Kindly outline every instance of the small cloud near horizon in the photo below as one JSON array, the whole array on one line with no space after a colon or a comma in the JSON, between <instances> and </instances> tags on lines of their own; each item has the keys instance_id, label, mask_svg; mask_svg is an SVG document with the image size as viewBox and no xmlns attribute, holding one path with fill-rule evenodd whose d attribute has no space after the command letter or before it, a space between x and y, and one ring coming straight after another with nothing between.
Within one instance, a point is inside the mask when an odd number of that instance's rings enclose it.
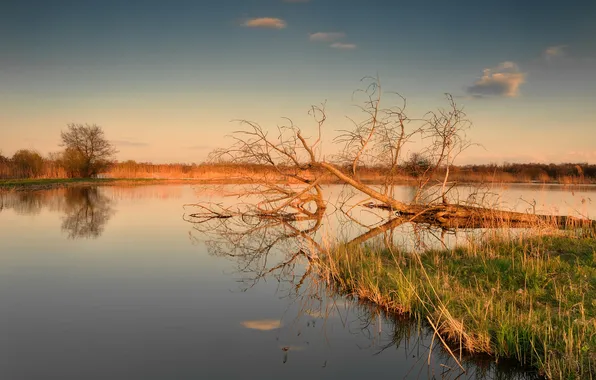
<instances>
[{"instance_id":1,"label":"small cloud near horizon","mask_svg":"<svg viewBox=\"0 0 596 380\"><path fill-rule=\"evenodd\" d=\"M339 42L337 41L345 38L346 34L342 32L316 32L318 33L313 33L309 35L309 40L315 42L324 42L329 43L334 42L328 46L335 49L342 49L347 50L356 48L356 45L352 43L347 43Z\"/></svg>"},{"instance_id":2,"label":"small cloud near horizon","mask_svg":"<svg viewBox=\"0 0 596 380\"><path fill-rule=\"evenodd\" d=\"M509 61L500 63L496 68L488 68L483 70L483 75L471 86L466 89L467 93L475 97L493 96L510 97L515 97L519 95L519 88L525 81L526 74L521 72L516 64Z\"/></svg>"},{"instance_id":3,"label":"small cloud near horizon","mask_svg":"<svg viewBox=\"0 0 596 380\"><path fill-rule=\"evenodd\" d=\"M543 56L546 60L550 60L554 58L565 56L566 54L565 50L567 46L565 45L556 45L558 46L553 46L549 47L543 52Z\"/></svg>"},{"instance_id":4,"label":"small cloud near horizon","mask_svg":"<svg viewBox=\"0 0 596 380\"><path fill-rule=\"evenodd\" d=\"M336 41L345 37L345 33L341 32L316 32L318 33L313 33L309 35L309 37L310 41L319 42L331 42Z\"/></svg>"},{"instance_id":5,"label":"small cloud near horizon","mask_svg":"<svg viewBox=\"0 0 596 380\"><path fill-rule=\"evenodd\" d=\"M284 20L278 18L264 17L262 18L258 18L250 19L244 22L242 26L257 28L284 29L287 25Z\"/></svg>"},{"instance_id":6,"label":"small cloud near horizon","mask_svg":"<svg viewBox=\"0 0 596 380\"><path fill-rule=\"evenodd\" d=\"M338 42L331 44L330 47L335 49L348 50L355 49L356 47L356 45L351 43L341 43Z\"/></svg>"},{"instance_id":7,"label":"small cloud near horizon","mask_svg":"<svg viewBox=\"0 0 596 380\"><path fill-rule=\"evenodd\" d=\"M110 142L115 145L119 146L138 147L145 147L149 146L149 144L142 142L135 141L129 140L111 140Z\"/></svg>"}]
</instances>

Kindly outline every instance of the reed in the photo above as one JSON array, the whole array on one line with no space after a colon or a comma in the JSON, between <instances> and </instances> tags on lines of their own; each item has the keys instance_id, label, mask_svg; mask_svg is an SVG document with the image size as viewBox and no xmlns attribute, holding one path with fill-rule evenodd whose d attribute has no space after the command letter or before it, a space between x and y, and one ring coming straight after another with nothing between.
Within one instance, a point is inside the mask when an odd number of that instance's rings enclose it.
<instances>
[{"instance_id":1,"label":"reed","mask_svg":"<svg viewBox=\"0 0 596 380\"><path fill-rule=\"evenodd\" d=\"M327 282L341 292L375 303L387 311L405 314L429 324L446 343L455 358L467 353L484 353L493 355L495 359L514 358L524 365L534 366L542 374L550 378L568 378L591 379L596 377L596 242L593 231L535 236L526 234L493 236L489 238L477 239L451 249L431 250L421 253L407 252L394 245L388 247L377 242L358 246L342 244L331 247L320 259L317 266L320 274Z\"/></svg>"},{"instance_id":2,"label":"reed","mask_svg":"<svg viewBox=\"0 0 596 380\"><path fill-rule=\"evenodd\" d=\"M580 164L509 164L500 166L494 165L480 165L450 166L450 180L459 183L535 183L587 184L596 183L596 165ZM191 179L198 179L215 181L224 179L240 182L244 179L266 175L276 174L275 169L265 165L226 163L162 163L140 162L129 160L112 164L101 176L111 178ZM39 169L34 173L5 157L0 157L0 179L49 178L67 178L68 174L56 159L44 159ZM387 179L388 169L384 167L363 167L359 169L358 179L366 183L385 183ZM393 183L405 183L415 181L415 177L403 166L394 174ZM445 168L439 168L433 176L432 181L441 181L445 172ZM349 168L343 168L343 172L349 172ZM329 183L333 181L330 177L325 181Z\"/></svg>"}]
</instances>

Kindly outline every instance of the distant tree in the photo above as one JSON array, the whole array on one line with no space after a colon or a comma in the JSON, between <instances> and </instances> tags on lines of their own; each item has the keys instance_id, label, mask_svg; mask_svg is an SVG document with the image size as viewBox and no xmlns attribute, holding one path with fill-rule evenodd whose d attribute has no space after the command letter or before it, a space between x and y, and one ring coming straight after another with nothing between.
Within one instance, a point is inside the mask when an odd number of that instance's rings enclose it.
<instances>
[{"instance_id":1,"label":"distant tree","mask_svg":"<svg viewBox=\"0 0 596 380\"><path fill-rule=\"evenodd\" d=\"M84 158L82 154L78 151L74 149L70 148L66 148L62 153L61 151L58 161L59 165L65 170L67 177L72 178L81 177L85 176L81 173L81 169L85 166Z\"/></svg>"},{"instance_id":2,"label":"distant tree","mask_svg":"<svg viewBox=\"0 0 596 380\"><path fill-rule=\"evenodd\" d=\"M12 158L12 162L16 170L17 177L38 177L42 173L43 169L44 161L41 155L35 151L23 149L15 152Z\"/></svg>"},{"instance_id":3,"label":"distant tree","mask_svg":"<svg viewBox=\"0 0 596 380\"><path fill-rule=\"evenodd\" d=\"M429 158L420 153L414 152L410 156L408 160L404 162L404 169L406 173L414 177L419 177L424 174L431 168L432 164Z\"/></svg>"},{"instance_id":4,"label":"distant tree","mask_svg":"<svg viewBox=\"0 0 596 380\"><path fill-rule=\"evenodd\" d=\"M0 152L0 164L3 164L8 165L10 161L10 159L2 154L1 150Z\"/></svg>"},{"instance_id":5,"label":"distant tree","mask_svg":"<svg viewBox=\"0 0 596 380\"><path fill-rule=\"evenodd\" d=\"M11 172L10 168L11 170L10 160L2 154L1 150L0 152L0 178L5 178L10 177Z\"/></svg>"},{"instance_id":6,"label":"distant tree","mask_svg":"<svg viewBox=\"0 0 596 380\"><path fill-rule=\"evenodd\" d=\"M62 146L66 148L63 154L62 160L62 164L70 177L82 177L86 178L93 177L106 170L113 163L114 155L118 152L109 141L105 138L104 133L101 127L95 124L76 124L72 123L67 125L67 131L61 131Z\"/></svg>"}]
</instances>

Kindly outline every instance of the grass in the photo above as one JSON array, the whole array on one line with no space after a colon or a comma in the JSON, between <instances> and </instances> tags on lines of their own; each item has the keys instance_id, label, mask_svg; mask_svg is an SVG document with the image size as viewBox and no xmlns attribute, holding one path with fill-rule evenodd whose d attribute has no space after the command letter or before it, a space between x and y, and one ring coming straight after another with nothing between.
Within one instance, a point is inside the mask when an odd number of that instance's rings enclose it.
<instances>
[{"instance_id":1,"label":"grass","mask_svg":"<svg viewBox=\"0 0 596 380\"><path fill-rule=\"evenodd\" d=\"M448 345L456 358L464 353L488 353L496 359L515 358L525 365L533 366L548 378L568 378L591 379L596 377L596 239L592 236L569 234L563 236L518 237L513 240L494 238L447 250L433 250L420 254L401 252L396 247L339 245L329 250L319 263L321 274L340 291L377 304L389 311L408 314L429 324Z\"/></svg>"},{"instance_id":2,"label":"grass","mask_svg":"<svg viewBox=\"0 0 596 380\"><path fill-rule=\"evenodd\" d=\"M106 185L133 185L156 184L179 184L183 183L198 184L215 184L238 183L242 183L242 181L224 179L218 180L191 178L186 179L174 178L125 178L43 178L21 179L0 180L0 191L5 190L39 190L71 186Z\"/></svg>"},{"instance_id":3,"label":"grass","mask_svg":"<svg viewBox=\"0 0 596 380\"><path fill-rule=\"evenodd\" d=\"M101 178L35 178L31 179L20 179L0 180L0 189L12 189L16 188L41 189L75 185L93 185L108 184L128 182L143 182L154 181L150 179L123 179Z\"/></svg>"}]
</instances>

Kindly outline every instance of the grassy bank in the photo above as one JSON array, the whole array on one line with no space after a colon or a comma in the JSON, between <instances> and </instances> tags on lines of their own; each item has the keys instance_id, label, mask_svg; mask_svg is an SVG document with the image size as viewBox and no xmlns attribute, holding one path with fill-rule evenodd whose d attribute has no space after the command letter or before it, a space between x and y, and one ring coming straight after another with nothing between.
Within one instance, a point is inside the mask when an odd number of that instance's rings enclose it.
<instances>
[{"instance_id":1,"label":"grassy bank","mask_svg":"<svg viewBox=\"0 0 596 380\"><path fill-rule=\"evenodd\" d=\"M53 178L43 179L26 179L0 180L0 190L36 190L56 188L72 186L107 185L112 184L140 184L154 182L156 180L146 179L123 179L101 178L74 178L70 179L62 178Z\"/></svg>"},{"instance_id":2,"label":"grassy bank","mask_svg":"<svg viewBox=\"0 0 596 380\"><path fill-rule=\"evenodd\" d=\"M496 238L449 250L436 250L418 254L402 252L395 248L384 248L372 246L338 246L330 250L320 261L321 274L340 291L375 303L392 312L405 313L428 323L449 346L456 358L462 353L488 353L497 358L515 358L524 364L533 366L549 378L596 378L596 239L592 236L556 236L517 238L513 241Z\"/></svg>"},{"instance_id":3,"label":"grassy bank","mask_svg":"<svg viewBox=\"0 0 596 380\"><path fill-rule=\"evenodd\" d=\"M180 179L174 178L170 179L154 178L36 178L32 179L22 179L0 180L0 191L13 190L40 190L76 186L113 185L129 186L155 184L214 184L241 183L243 181L222 179L218 180L202 179Z\"/></svg>"}]
</instances>

